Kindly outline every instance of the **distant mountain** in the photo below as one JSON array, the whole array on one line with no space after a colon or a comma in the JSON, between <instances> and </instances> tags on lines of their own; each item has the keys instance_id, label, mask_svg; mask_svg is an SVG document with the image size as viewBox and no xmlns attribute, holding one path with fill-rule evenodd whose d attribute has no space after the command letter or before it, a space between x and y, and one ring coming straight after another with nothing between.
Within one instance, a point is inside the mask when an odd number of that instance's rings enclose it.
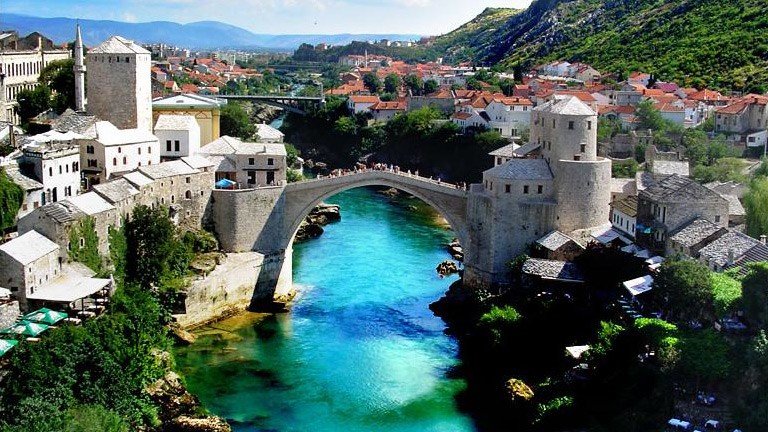
<instances>
[{"instance_id":1,"label":"distant mountain","mask_svg":"<svg viewBox=\"0 0 768 432\"><path fill-rule=\"evenodd\" d=\"M421 36L412 34L344 34L322 35L318 34L288 35L256 34L242 28L215 21L206 21L184 24L162 21L143 23L133 23L103 20L80 20L85 45L93 46L113 35L120 35L141 43L163 43L195 49L234 48L263 48L288 51L296 49L301 43L343 45L353 41L386 39L395 40L415 40ZM69 18L46 18L4 13L0 15L0 28L5 29L16 29L23 35L36 31L41 33L58 43L68 42L74 39L75 27L77 20Z\"/></svg>"},{"instance_id":2,"label":"distant mountain","mask_svg":"<svg viewBox=\"0 0 768 432\"><path fill-rule=\"evenodd\" d=\"M586 61L602 71L624 73L635 70L643 70L655 74L659 79L676 80L682 84L761 92L768 90L768 17L765 0L536 0L524 11L505 9L490 9L456 31L437 38L434 45L460 59L468 55L476 62L511 68L518 66L524 69L549 60Z\"/></svg>"}]
</instances>

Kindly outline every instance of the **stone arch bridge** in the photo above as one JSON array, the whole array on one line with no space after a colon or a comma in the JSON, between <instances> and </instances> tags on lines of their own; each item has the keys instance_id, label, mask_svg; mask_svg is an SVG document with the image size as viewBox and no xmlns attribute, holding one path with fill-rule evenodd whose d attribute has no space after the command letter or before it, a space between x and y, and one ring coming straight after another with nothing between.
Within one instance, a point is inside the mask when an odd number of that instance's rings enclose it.
<instances>
[{"instance_id":1,"label":"stone arch bridge","mask_svg":"<svg viewBox=\"0 0 768 432\"><path fill-rule=\"evenodd\" d=\"M292 284L292 245L294 236L301 222L318 203L334 195L349 189L367 186L387 186L406 192L426 202L438 211L449 223L464 248L469 246L467 214L467 191L452 185L405 173L385 170L365 170L339 176L314 179L289 184L285 186L238 190L214 190L212 198L212 218L223 250L234 252L256 251L265 255L264 261L254 295L254 302L270 301L275 296L279 296L290 291Z\"/></svg>"}]
</instances>

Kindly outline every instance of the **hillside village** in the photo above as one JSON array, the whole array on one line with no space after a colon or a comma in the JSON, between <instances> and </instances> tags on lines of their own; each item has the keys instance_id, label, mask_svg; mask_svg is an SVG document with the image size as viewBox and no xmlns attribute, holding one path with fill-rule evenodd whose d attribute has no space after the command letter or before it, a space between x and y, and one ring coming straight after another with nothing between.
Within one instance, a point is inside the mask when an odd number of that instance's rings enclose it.
<instances>
[{"instance_id":1,"label":"hillside village","mask_svg":"<svg viewBox=\"0 0 768 432\"><path fill-rule=\"evenodd\" d=\"M500 296L515 286L510 266L520 256L519 276L524 283L574 287L587 281L579 258L598 246L621 251L625 260L641 260L644 274L621 282L625 318L661 317L656 305L646 301L666 263L688 258L715 273L738 279L749 275L754 264L768 262L766 233L751 229L746 198L754 172L765 171L768 142L768 96L682 87L639 71L623 77L597 70L586 64L557 61L540 65L520 76L470 64L408 63L394 58L367 54L342 56L320 98L340 100L350 116L367 125L382 125L422 109L439 113L433 124L453 124L460 135L490 132L504 144L489 153L480 183L453 187L468 197L473 226L485 247L468 256L465 278ZM289 91L291 81L274 78L274 72L240 66L236 62L160 47L157 55L134 42L116 35L85 51L78 26L74 47L75 106L60 113L46 112L32 119L22 119L13 111L16 90L35 88L40 70L54 59L69 59L69 51L55 48L41 36L33 47L28 36L7 49L4 68L25 80L4 83L4 121L0 139L8 150L0 159L0 173L21 191L18 209L4 229L0 246L1 328L16 329L18 317L39 308L64 309L79 323L103 314L116 286L111 273L98 274L75 259L92 233L100 256L110 256L110 238L138 207L165 208L176 227L194 232L210 228L212 193L216 190L277 190L288 185L292 168L283 133L267 124L257 124L251 140L221 134L222 109L232 102L215 96L244 90ZM399 174L408 168L362 160L354 167L330 167L330 178L356 174L372 168ZM728 310L713 318L717 328L745 330L752 324L740 311ZM726 149L705 163L693 159L687 133L694 133L701 144ZM700 173L727 158L735 165L725 176L710 178ZM18 125L23 120L38 129L26 132ZM434 185L449 187L438 175ZM322 73L312 79L328 79Z\"/></svg>"}]
</instances>

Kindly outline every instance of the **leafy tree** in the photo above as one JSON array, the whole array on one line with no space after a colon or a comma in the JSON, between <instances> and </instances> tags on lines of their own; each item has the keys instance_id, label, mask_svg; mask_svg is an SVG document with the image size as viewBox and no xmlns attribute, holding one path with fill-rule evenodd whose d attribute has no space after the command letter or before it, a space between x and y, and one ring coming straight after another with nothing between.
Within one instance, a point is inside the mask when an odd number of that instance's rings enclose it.
<instances>
[{"instance_id":1,"label":"leafy tree","mask_svg":"<svg viewBox=\"0 0 768 432\"><path fill-rule=\"evenodd\" d=\"M424 94L429 94L433 93L437 91L439 87L437 81L430 79L425 81L424 80L423 88Z\"/></svg>"},{"instance_id":2,"label":"leafy tree","mask_svg":"<svg viewBox=\"0 0 768 432\"><path fill-rule=\"evenodd\" d=\"M226 135L246 140L252 138L255 133L255 127L241 104L231 101L222 107L220 117L220 125L222 135Z\"/></svg>"},{"instance_id":3,"label":"leafy tree","mask_svg":"<svg viewBox=\"0 0 768 432\"><path fill-rule=\"evenodd\" d=\"M126 271L126 266L127 244L125 234L125 220L122 224L119 228L109 227L109 233L108 231L110 254L110 264L113 276L119 285L125 281Z\"/></svg>"},{"instance_id":4,"label":"leafy tree","mask_svg":"<svg viewBox=\"0 0 768 432\"><path fill-rule=\"evenodd\" d=\"M681 348L680 368L683 373L697 379L712 382L727 378L731 368L729 348L725 339L721 334L711 329L707 329L687 336L682 339Z\"/></svg>"},{"instance_id":5,"label":"leafy tree","mask_svg":"<svg viewBox=\"0 0 768 432\"><path fill-rule=\"evenodd\" d=\"M667 130L667 120L664 119L660 113L654 106L652 100L646 100L637 104L636 109L636 113L638 124L638 129L645 130L649 129L654 131L661 132Z\"/></svg>"},{"instance_id":6,"label":"leafy tree","mask_svg":"<svg viewBox=\"0 0 768 432\"><path fill-rule=\"evenodd\" d=\"M755 177L768 177L768 158L763 158L759 167L753 173Z\"/></svg>"},{"instance_id":7,"label":"leafy tree","mask_svg":"<svg viewBox=\"0 0 768 432\"><path fill-rule=\"evenodd\" d=\"M304 180L304 177L301 171L289 168L286 173L287 182L290 183L298 182Z\"/></svg>"},{"instance_id":8,"label":"leafy tree","mask_svg":"<svg viewBox=\"0 0 768 432\"><path fill-rule=\"evenodd\" d=\"M74 59L52 61L42 69L39 76L39 82L49 88L53 94L53 98L51 102L51 107L58 113L62 113L68 108L74 109L76 104L74 66Z\"/></svg>"},{"instance_id":9,"label":"leafy tree","mask_svg":"<svg viewBox=\"0 0 768 432\"><path fill-rule=\"evenodd\" d=\"M763 329L768 325L768 263L764 262L751 265L750 270L746 277L742 281L742 300L746 318Z\"/></svg>"},{"instance_id":10,"label":"leafy tree","mask_svg":"<svg viewBox=\"0 0 768 432\"><path fill-rule=\"evenodd\" d=\"M365 86L372 94L377 94L381 91L382 87L382 82L376 74L370 72L363 75L362 79Z\"/></svg>"},{"instance_id":11,"label":"leafy tree","mask_svg":"<svg viewBox=\"0 0 768 432\"><path fill-rule=\"evenodd\" d=\"M751 182L748 192L744 195L744 205L746 212L747 233L754 237L758 237L764 234L768 234L768 177L758 177Z\"/></svg>"},{"instance_id":12,"label":"leafy tree","mask_svg":"<svg viewBox=\"0 0 768 432\"><path fill-rule=\"evenodd\" d=\"M713 299L711 272L707 267L696 261L684 259L668 259L661 266L654 280L653 286L654 292L654 298L657 304L671 316L678 319L699 319L710 315L712 311Z\"/></svg>"},{"instance_id":13,"label":"leafy tree","mask_svg":"<svg viewBox=\"0 0 768 432\"><path fill-rule=\"evenodd\" d=\"M16 112L21 120L24 126L33 118L39 114L46 111L51 108L51 98L52 94L50 88L44 85L39 85L32 90L22 90L17 95L17 103Z\"/></svg>"},{"instance_id":14,"label":"leafy tree","mask_svg":"<svg viewBox=\"0 0 768 432\"><path fill-rule=\"evenodd\" d=\"M633 158L625 161L619 161L617 160L613 161L612 169L612 173L613 177L620 178L634 178L636 173L638 169L638 165L637 161Z\"/></svg>"},{"instance_id":15,"label":"leafy tree","mask_svg":"<svg viewBox=\"0 0 768 432\"><path fill-rule=\"evenodd\" d=\"M607 142L621 131L621 119L616 119L602 118L598 120L598 142Z\"/></svg>"},{"instance_id":16,"label":"leafy tree","mask_svg":"<svg viewBox=\"0 0 768 432\"><path fill-rule=\"evenodd\" d=\"M12 181L6 173L4 169L0 168L0 233L16 225L16 217L24 199L24 193L23 189Z\"/></svg>"},{"instance_id":17,"label":"leafy tree","mask_svg":"<svg viewBox=\"0 0 768 432\"><path fill-rule=\"evenodd\" d=\"M693 176L698 182L706 183L716 181L733 181L740 182L744 180L743 167L744 169L744 163L742 159L730 157L715 159L711 165L699 165L693 168Z\"/></svg>"},{"instance_id":18,"label":"leafy tree","mask_svg":"<svg viewBox=\"0 0 768 432\"><path fill-rule=\"evenodd\" d=\"M393 94L397 94L402 84L402 81L399 75L393 73L386 76L384 82L384 91Z\"/></svg>"},{"instance_id":19,"label":"leafy tree","mask_svg":"<svg viewBox=\"0 0 768 432\"><path fill-rule=\"evenodd\" d=\"M502 344L507 338L510 332L514 331L515 324L522 318L517 310L510 306L502 306L504 307L493 306L491 310L482 315L478 323L479 328L493 344L498 345Z\"/></svg>"},{"instance_id":20,"label":"leafy tree","mask_svg":"<svg viewBox=\"0 0 768 432\"><path fill-rule=\"evenodd\" d=\"M152 208L144 206L139 206L134 209L130 219L125 222L125 233L127 250L126 261L126 280L130 283L136 283L145 289L149 289L158 285L164 277L171 277L178 276L184 273L191 257L186 247L177 237L176 229L169 217L167 209L162 207Z\"/></svg>"},{"instance_id":21,"label":"leafy tree","mask_svg":"<svg viewBox=\"0 0 768 432\"><path fill-rule=\"evenodd\" d=\"M411 91L413 95L420 95L422 92L424 84L421 78L413 74L409 74L404 77L403 81L405 86Z\"/></svg>"},{"instance_id":22,"label":"leafy tree","mask_svg":"<svg viewBox=\"0 0 768 432\"><path fill-rule=\"evenodd\" d=\"M739 308L742 295L742 287L741 282L723 273L712 273L713 291L713 297L715 312L719 318L720 317L737 312Z\"/></svg>"}]
</instances>

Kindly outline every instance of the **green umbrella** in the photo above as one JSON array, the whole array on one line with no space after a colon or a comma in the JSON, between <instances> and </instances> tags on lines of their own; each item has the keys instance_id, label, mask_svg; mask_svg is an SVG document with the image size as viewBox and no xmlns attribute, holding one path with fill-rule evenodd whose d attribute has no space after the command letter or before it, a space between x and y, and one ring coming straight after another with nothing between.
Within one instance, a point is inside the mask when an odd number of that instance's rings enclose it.
<instances>
[{"instance_id":1,"label":"green umbrella","mask_svg":"<svg viewBox=\"0 0 768 432\"><path fill-rule=\"evenodd\" d=\"M4 339L0 339L0 357L3 356L15 346L19 343L17 342L19 341L11 339L9 340Z\"/></svg>"},{"instance_id":2,"label":"green umbrella","mask_svg":"<svg viewBox=\"0 0 768 432\"><path fill-rule=\"evenodd\" d=\"M49 326L45 324L34 323L27 321L20 321L9 328L4 330L0 333L9 334L22 335L31 337L35 337L49 328Z\"/></svg>"},{"instance_id":3,"label":"green umbrella","mask_svg":"<svg viewBox=\"0 0 768 432\"><path fill-rule=\"evenodd\" d=\"M42 308L36 311L35 311L23 316L22 319L33 322L46 324L51 325L55 324L60 321L67 318L69 316L65 313L51 310L47 308Z\"/></svg>"}]
</instances>

